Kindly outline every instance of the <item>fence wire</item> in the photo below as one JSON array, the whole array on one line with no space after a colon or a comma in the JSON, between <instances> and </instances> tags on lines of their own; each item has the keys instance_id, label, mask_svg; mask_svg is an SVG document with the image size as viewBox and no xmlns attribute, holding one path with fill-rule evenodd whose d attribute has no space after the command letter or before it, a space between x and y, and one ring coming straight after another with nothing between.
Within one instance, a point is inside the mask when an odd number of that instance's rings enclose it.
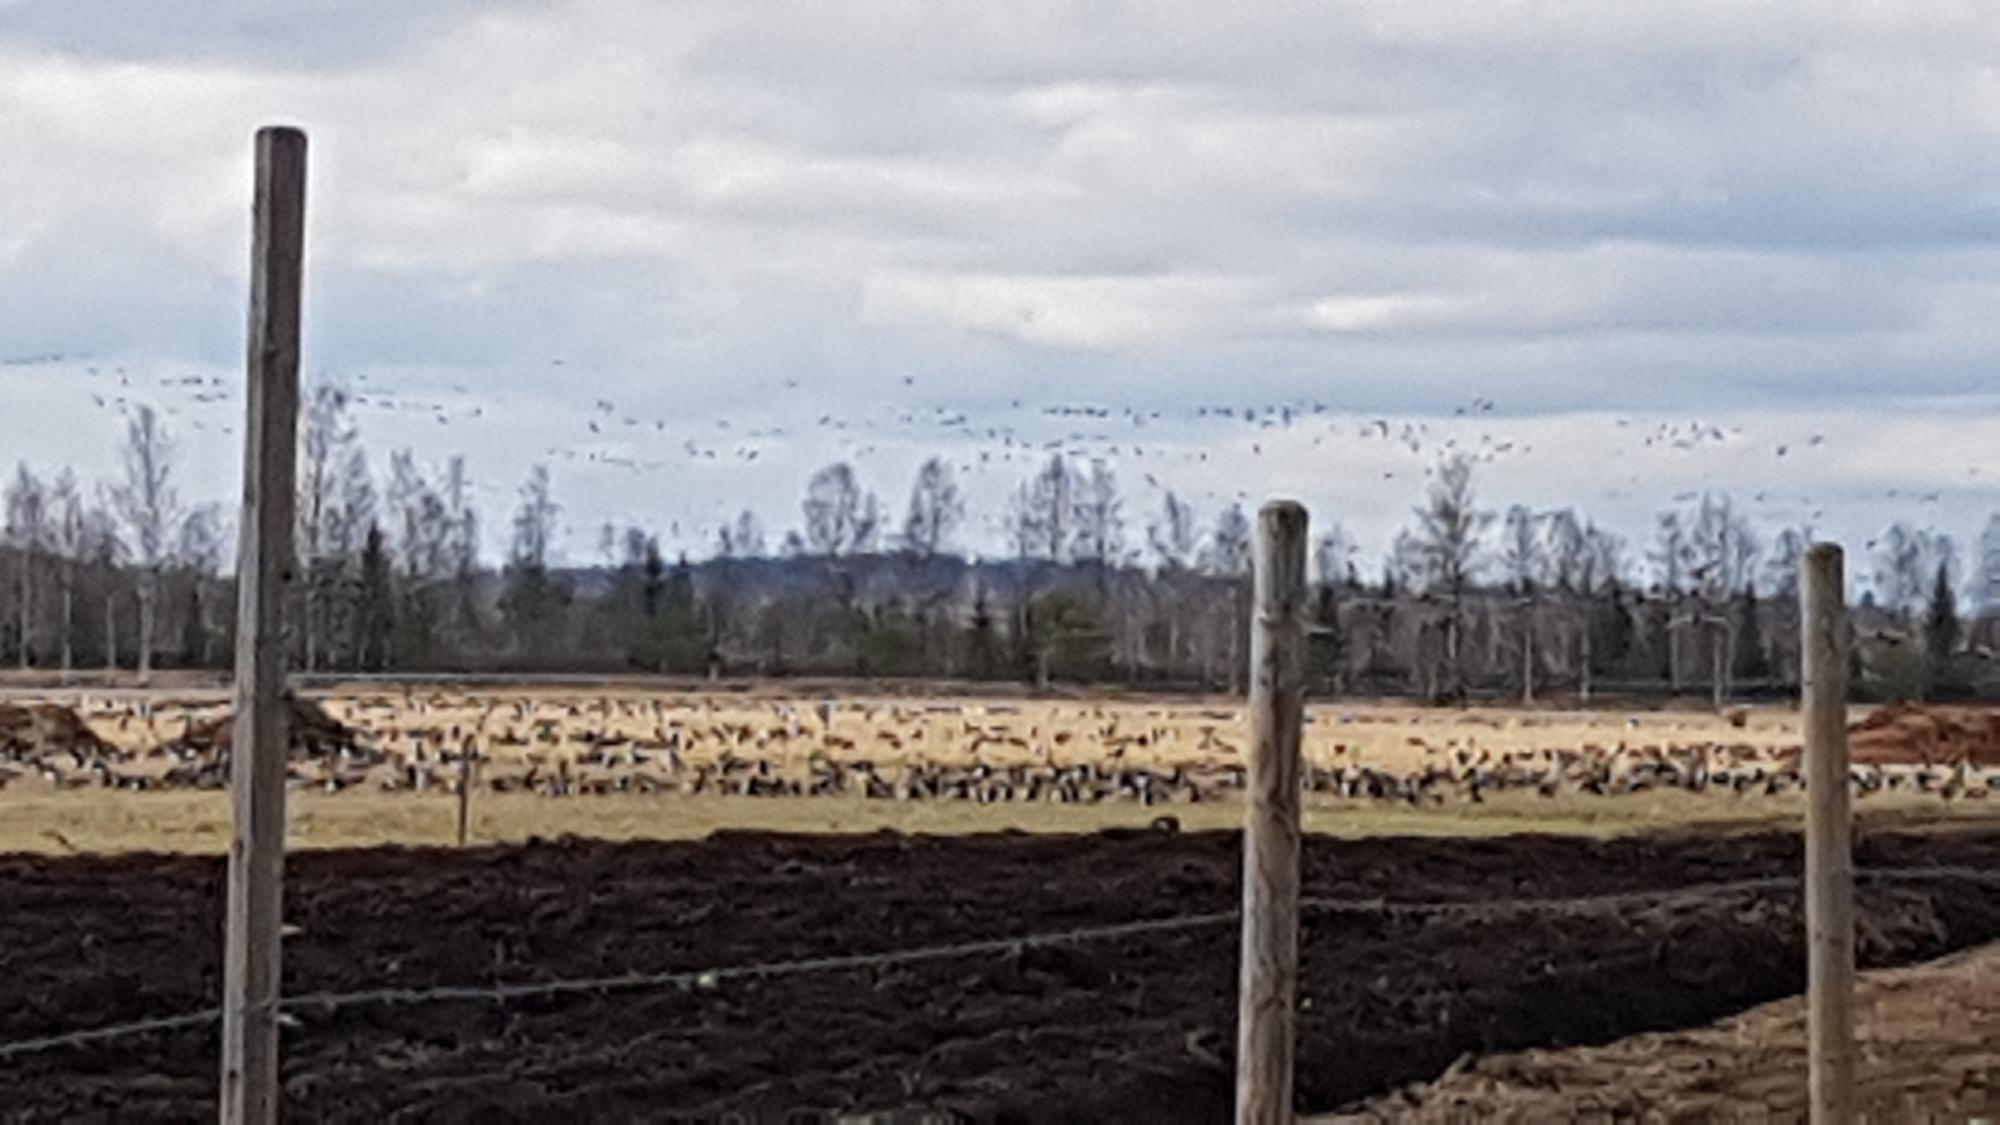
<instances>
[{"instance_id":1,"label":"fence wire","mask_svg":"<svg viewBox=\"0 0 2000 1125\"><path fill-rule=\"evenodd\" d=\"M389 987L343 992L324 991L285 997L280 1000L281 1019L292 1024L298 1012L330 1012L365 1005L397 1005L471 1001L499 1003L527 998L665 988L710 990L728 982L864 969L1018 952L1028 948L1066 945L1220 925L1239 920L1241 910L1230 910L1074 928L1028 935L913 947L880 953L835 955L718 967L482 986ZM1799 887L1800 876L1774 876L1686 885L1682 887L1581 896L1475 901L1400 902L1384 898L1365 899L1308 897L1300 899L1301 913L1412 917L1498 918L1526 913L1584 913ZM145 1019L0 1044L0 1061L51 1051L204 1026L221 1020L221 1008L210 1007L177 1015ZM1857 869L1856 883L1960 882L2000 889L2000 872L1959 866Z\"/></svg>"}]
</instances>

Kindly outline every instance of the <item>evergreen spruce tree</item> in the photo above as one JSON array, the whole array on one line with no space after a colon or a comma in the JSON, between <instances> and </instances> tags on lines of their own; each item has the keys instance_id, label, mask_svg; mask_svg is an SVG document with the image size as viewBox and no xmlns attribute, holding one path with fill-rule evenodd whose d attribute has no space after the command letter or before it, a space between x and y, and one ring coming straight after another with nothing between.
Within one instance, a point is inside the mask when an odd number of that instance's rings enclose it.
<instances>
[{"instance_id":1,"label":"evergreen spruce tree","mask_svg":"<svg viewBox=\"0 0 2000 1125\"><path fill-rule=\"evenodd\" d=\"M360 572L355 619L356 635L352 643L356 665L363 671L379 673L388 670L392 637L395 631L395 600L392 582L392 563L384 535L378 524L370 523L366 534L359 567Z\"/></svg>"},{"instance_id":2,"label":"evergreen spruce tree","mask_svg":"<svg viewBox=\"0 0 2000 1125\"><path fill-rule=\"evenodd\" d=\"M1732 678L1740 683L1766 681L1772 674L1772 666L1762 630L1758 598L1753 584L1746 586L1737 599L1734 625L1735 647L1732 664Z\"/></svg>"},{"instance_id":3,"label":"evergreen spruce tree","mask_svg":"<svg viewBox=\"0 0 2000 1125\"><path fill-rule=\"evenodd\" d=\"M1939 562L1925 616L1924 643L1926 684L1932 697L1955 695L1959 686L1954 678L1953 655L1958 643L1961 627L1957 612L1956 598L1946 563Z\"/></svg>"},{"instance_id":4,"label":"evergreen spruce tree","mask_svg":"<svg viewBox=\"0 0 2000 1125\"><path fill-rule=\"evenodd\" d=\"M1337 695L1344 689L1343 672L1346 653L1346 638L1341 628L1339 594L1334 583L1323 583L1316 590L1312 620L1313 629L1308 646L1311 670L1310 681L1314 689L1328 695Z\"/></svg>"}]
</instances>

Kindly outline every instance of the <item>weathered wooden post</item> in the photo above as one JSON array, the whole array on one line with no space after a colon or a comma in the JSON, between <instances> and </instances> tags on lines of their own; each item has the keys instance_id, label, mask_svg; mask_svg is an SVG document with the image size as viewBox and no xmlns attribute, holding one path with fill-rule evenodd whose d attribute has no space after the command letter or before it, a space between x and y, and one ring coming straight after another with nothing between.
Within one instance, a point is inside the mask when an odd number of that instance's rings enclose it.
<instances>
[{"instance_id":1,"label":"weathered wooden post","mask_svg":"<svg viewBox=\"0 0 2000 1125\"><path fill-rule=\"evenodd\" d=\"M1803 764L1808 794L1805 867L1808 950L1809 1089L1812 1121L1819 1125L1852 1122L1855 1061L1853 1002L1855 968L1853 879L1848 744L1846 724L1848 627L1841 548L1822 542L1811 547L1803 558L1802 609Z\"/></svg>"},{"instance_id":2,"label":"weathered wooden post","mask_svg":"<svg viewBox=\"0 0 2000 1125\"><path fill-rule=\"evenodd\" d=\"M1294 1016L1298 965L1301 755L1305 638L1307 513L1298 503L1280 500L1260 510L1254 578L1254 615L1250 648L1251 688L1251 743L1244 847L1242 936L1237 1061L1236 1121L1241 1125L1276 1125L1292 1120L1294 1079Z\"/></svg>"},{"instance_id":3,"label":"weathered wooden post","mask_svg":"<svg viewBox=\"0 0 2000 1125\"><path fill-rule=\"evenodd\" d=\"M306 148L306 136L295 128L269 127L256 133L243 506L238 564L239 610L231 775L233 838L229 852L219 1118L227 1124L269 1123L279 1116L278 1015L287 742L284 605L294 569L293 530Z\"/></svg>"}]
</instances>

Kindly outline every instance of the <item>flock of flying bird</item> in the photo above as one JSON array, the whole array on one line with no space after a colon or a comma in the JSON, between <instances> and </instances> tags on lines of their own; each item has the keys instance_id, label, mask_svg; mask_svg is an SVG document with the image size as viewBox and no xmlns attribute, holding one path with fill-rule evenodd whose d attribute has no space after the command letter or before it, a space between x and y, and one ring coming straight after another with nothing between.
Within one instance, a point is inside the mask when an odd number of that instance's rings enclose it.
<instances>
[{"instance_id":1,"label":"flock of flying bird","mask_svg":"<svg viewBox=\"0 0 2000 1125\"><path fill-rule=\"evenodd\" d=\"M946 403L833 412L807 404L798 378L754 386L758 418L754 423L726 417L658 417L600 394L563 418L550 412L544 432L572 431L572 439L544 445L542 455L551 462L641 473L677 473L699 465L752 467L778 451L812 444L858 462L888 446L947 449L959 474L1025 475L1055 452L1107 461L1158 492L1195 481L1184 497L1242 501L1250 494L1217 481L1212 466L1226 449L1239 456L1296 458L1334 444L1364 444L1406 455L1402 464L1369 458L1382 481L1421 480L1444 457L1461 454L1481 463L1534 455L1536 444L1512 434L1496 400L1479 395L1422 419L1356 418L1325 399L1274 403L1209 403L1171 408L997 401L984 408ZM76 367L83 392L100 409L125 413L140 402L154 402L170 420L181 414L190 430L233 433L237 419L225 407L237 397L229 379L186 374L143 379L118 366L99 367L57 354L0 360L9 367ZM422 394L401 394L362 371L348 381L349 401L365 423L371 416L427 419L442 427L470 425L531 409L527 404L506 405L506 395L453 383ZM1611 419L1629 452L1662 451L1694 458L1689 475L1699 478L1708 452L1757 440L1741 426L1694 419L1642 426L1630 417ZM1825 506L1774 481L1748 498L1784 524L1813 523L1825 517ZM1828 449L1826 434L1771 440L1771 458L1787 462ZM717 497L703 516L684 499L675 526L728 521L737 506ZM1634 471L1604 478L1606 498L1635 497L1649 476ZM1882 495L1887 500L1937 504L1944 490L1891 488ZM512 489L478 482L481 491L506 502ZM564 381L580 378L558 358L549 364ZM921 393L913 376L901 378L906 400ZM786 402L798 395L795 424L785 424Z\"/></svg>"}]
</instances>

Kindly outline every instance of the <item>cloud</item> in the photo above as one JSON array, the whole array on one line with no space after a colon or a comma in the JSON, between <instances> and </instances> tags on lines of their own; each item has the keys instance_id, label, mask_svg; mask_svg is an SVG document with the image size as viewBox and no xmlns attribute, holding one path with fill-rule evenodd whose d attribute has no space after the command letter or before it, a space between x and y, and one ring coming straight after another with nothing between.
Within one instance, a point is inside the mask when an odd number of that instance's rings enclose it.
<instances>
[{"instance_id":1,"label":"cloud","mask_svg":"<svg viewBox=\"0 0 2000 1125\"><path fill-rule=\"evenodd\" d=\"M2 31L10 45L51 54L135 62L161 59L214 60L273 69L331 70L375 63L403 52L418 50L484 12L521 7L520 0L299 0L275 5L265 0L206 0L178 3L149 0L94 0L86 4L59 0L9 0L0 7L15 9Z\"/></svg>"},{"instance_id":2,"label":"cloud","mask_svg":"<svg viewBox=\"0 0 2000 1125\"><path fill-rule=\"evenodd\" d=\"M1995 387L1994 269L2000 262L1998 21L1972 6L1913 9L1873 4L1610 6L1570 2L1131 4L1094 0L1006 5L365 0L359 4L118 0L4 5L0 40L0 335L8 352L114 355L148 369L230 370L240 359L250 132L271 120L303 123L312 135L308 360L315 371L350 379L369 371L428 392L477 387L493 410L447 431L485 476L511 481L530 457L582 451L595 398L668 427L620 434L616 458L682 461L672 503L634 500L633 469L583 460L557 465L578 512L668 510L692 524L754 495L776 524L789 518L789 475L833 457L916 459L924 445L959 448L995 482L1026 465L996 432L1138 464L1129 441L1036 415L1035 404L1098 404L1154 414L1188 446L1233 440L1189 411L1216 400L1439 418L1478 395L1520 426L1631 413L1730 413L1779 433L1829 408L1887 421L1986 400ZM1348 470L1310 444L1283 473L1256 459L1230 463L1247 491ZM1928 440L1900 462L1911 480L1959 480L1982 447ZM762 432L762 455L732 467L698 453L721 426ZM1543 439L1553 481L1584 475L1590 441ZM1387 513L1408 507L1405 479L1343 477ZM389 410L368 420L386 442L443 440ZM1770 469L1724 460L1748 487ZM36 410L62 411L59 391L40 387ZM1978 490L1966 489L1954 519L1971 522Z\"/></svg>"},{"instance_id":3,"label":"cloud","mask_svg":"<svg viewBox=\"0 0 2000 1125\"><path fill-rule=\"evenodd\" d=\"M1099 351L1120 348L1168 347L1185 336L1214 330L1232 314L1241 315L1252 306L1255 286L1238 279L1189 277L962 275L887 274L869 278L864 290L861 315L864 324L896 324L963 329L1001 335L1034 344Z\"/></svg>"}]
</instances>

